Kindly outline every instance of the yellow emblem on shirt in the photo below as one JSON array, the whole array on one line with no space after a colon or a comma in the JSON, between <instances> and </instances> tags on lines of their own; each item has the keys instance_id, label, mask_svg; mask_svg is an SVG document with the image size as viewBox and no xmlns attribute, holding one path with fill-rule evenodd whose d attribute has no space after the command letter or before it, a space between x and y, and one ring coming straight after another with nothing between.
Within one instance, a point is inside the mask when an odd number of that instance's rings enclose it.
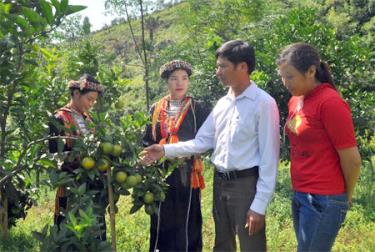
<instances>
[{"instance_id":1,"label":"yellow emblem on shirt","mask_svg":"<svg viewBox=\"0 0 375 252\"><path fill-rule=\"evenodd\" d=\"M287 128L288 126L289 130L295 134L296 134L298 133L298 129L302 122L302 118L299 114L295 115L287 124Z\"/></svg>"}]
</instances>

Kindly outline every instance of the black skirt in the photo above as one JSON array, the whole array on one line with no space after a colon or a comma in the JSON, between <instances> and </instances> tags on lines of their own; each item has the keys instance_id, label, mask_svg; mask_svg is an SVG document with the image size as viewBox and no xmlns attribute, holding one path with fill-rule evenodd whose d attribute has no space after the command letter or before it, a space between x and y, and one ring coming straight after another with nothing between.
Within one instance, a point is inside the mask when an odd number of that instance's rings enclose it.
<instances>
[{"instance_id":1,"label":"black skirt","mask_svg":"<svg viewBox=\"0 0 375 252\"><path fill-rule=\"evenodd\" d=\"M160 219L157 214L151 215L150 238L150 251L155 251L156 249L160 251L187 251L198 251L202 251L202 221L200 195L200 189L192 189L190 186L190 176L186 176L186 171L177 167L167 179L167 183L170 185L167 192L165 201L160 204ZM185 178L188 178L189 183L186 183Z\"/></svg>"}]
</instances>

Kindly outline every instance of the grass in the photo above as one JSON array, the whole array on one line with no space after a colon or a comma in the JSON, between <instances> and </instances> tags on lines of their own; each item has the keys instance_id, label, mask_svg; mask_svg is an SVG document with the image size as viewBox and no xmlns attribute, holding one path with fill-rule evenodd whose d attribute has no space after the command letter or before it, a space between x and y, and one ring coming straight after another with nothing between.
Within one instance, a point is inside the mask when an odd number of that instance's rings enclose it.
<instances>
[{"instance_id":1,"label":"grass","mask_svg":"<svg viewBox=\"0 0 375 252\"><path fill-rule=\"evenodd\" d=\"M276 193L268 209L267 220L267 233L268 251L295 251L296 247L296 242L292 225L290 205L290 186L289 171L286 164L282 164L280 168ZM39 251L37 242L30 233L34 230L40 230L46 223L52 223L53 203L53 195L49 192L39 202L38 206L34 206L29 212L25 220L20 220L15 228L10 231L10 236L8 240L0 242L0 251L8 252ZM355 202L354 206L348 213L344 224L336 240L333 251L375 251L375 224L372 218L366 213L370 212L360 204ZM118 251L148 251L149 217L142 210L133 215L129 215L129 211L131 206L131 201L130 197L121 197L119 204L119 211L116 217L117 243ZM211 168L205 169L206 188L202 193L203 235L204 243L203 251L212 251L212 247L214 242L214 224L211 212L212 206L212 178L213 172Z\"/></svg>"}]
</instances>

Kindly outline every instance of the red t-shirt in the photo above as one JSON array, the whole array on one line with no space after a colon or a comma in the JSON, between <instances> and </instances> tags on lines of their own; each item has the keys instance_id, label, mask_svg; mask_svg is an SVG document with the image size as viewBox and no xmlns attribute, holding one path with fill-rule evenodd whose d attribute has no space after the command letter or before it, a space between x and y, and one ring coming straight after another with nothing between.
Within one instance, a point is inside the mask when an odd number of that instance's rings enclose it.
<instances>
[{"instance_id":1,"label":"red t-shirt","mask_svg":"<svg viewBox=\"0 0 375 252\"><path fill-rule=\"evenodd\" d=\"M285 129L290 141L291 149L291 170L292 186L295 191L325 195L330 194L340 194L345 192L345 183L338 154L336 149L342 149L356 146L353 123L349 106L340 96L338 92L328 84L325 83L318 86L304 97L297 97L293 96L290 100L288 105L289 113Z\"/></svg>"}]
</instances>

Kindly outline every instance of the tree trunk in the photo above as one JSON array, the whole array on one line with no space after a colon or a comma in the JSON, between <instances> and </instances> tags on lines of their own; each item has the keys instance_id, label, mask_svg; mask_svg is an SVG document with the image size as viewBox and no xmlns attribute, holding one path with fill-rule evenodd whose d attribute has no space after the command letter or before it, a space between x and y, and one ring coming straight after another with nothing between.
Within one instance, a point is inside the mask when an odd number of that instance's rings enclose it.
<instances>
[{"instance_id":1,"label":"tree trunk","mask_svg":"<svg viewBox=\"0 0 375 252\"><path fill-rule=\"evenodd\" d=\"M145 71L144 78L145 83L146 103L146 108L148 112L150 107L149 100L149 78L148 63L148 59L146 46L145 35L145 22L143 6L143 1L141 0L139 0L141 15L141 23L142 41L142 45L144 60L144 67Z\"/></svg>"},{"instance_id":2,"label":"tree trunk","mask_svg":"<svg viewBox=\"0 0 375 252\"><path fill-rule=\"evenodd\" d=\"M111 238L112 248L113 252L116 252L117 248L116 243L117 243L116 238L115 218L115 207L113 194L111 174L111 170L108 170L107 173L107 178L108 194L110 214L110 226Z\"/></svg>"},{"instance_id":3,"label":"tree trunk","mask_svg":"<svg viewBox=\"0 0 375 252\"><path fill-rule=\"evenodd\" d=\"M1 235L4 240L8 238L8 200L6 196L6 194L4 190L1 190L0 193L0 215Z\"/></svg>"}]
</instances>

